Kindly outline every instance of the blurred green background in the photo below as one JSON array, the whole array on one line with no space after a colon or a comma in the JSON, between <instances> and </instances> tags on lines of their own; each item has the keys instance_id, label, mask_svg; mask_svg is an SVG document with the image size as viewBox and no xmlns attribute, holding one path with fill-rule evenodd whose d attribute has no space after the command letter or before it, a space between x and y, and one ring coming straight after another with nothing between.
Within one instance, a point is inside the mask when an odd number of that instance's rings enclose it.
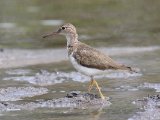
<instances>
[{"instance_id":1,"label":"blurred green background","mask_svg":"<svg viewBox=\"0 0 160 120\"><path fill-rule=\"evenodd\" d=\"M160 17L159 13L160 9L160 0L0 0L0 47L3 48L5 47L10 48L26 48L30 49L49 48L60 47L65 46L65 41L63 37L50 38L46 40L42 39L42 35L49 32L57 30L58 26L64 23L69 22L75 25L79 34L79 39L82 40L88 44L95 46L144 46L155 45L160 44Z\"/></svg>"}]
</instances>

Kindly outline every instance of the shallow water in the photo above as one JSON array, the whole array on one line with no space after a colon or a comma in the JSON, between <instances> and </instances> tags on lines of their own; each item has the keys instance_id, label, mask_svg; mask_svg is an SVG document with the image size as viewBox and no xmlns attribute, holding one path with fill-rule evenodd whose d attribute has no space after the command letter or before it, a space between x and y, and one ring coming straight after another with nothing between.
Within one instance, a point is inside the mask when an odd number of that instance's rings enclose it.
<instances>
[{"instance_id":1,"label":"shallow water","mask_svg":"<svg viewBox=\"0 0 160 120\"><path fill-rule=\"evenodd\" d=\"M147 0L137 1L133 1L121 0L117 1L109 0L101 0L101 2L93 0L93 2L77 0L76 4L70 4L76 1L69 0L69 2L53 1L49 0L47 1L37 0L33 1L9 0L1 0L0 3L0 46L2 49L0 52L0 119L5 120L58 120L80 120L84 119L91 120L145 120L156 120L160 119L159 113L160 109L154 104L158 104L154 101L150 101L145 105L137 105L136 99L142 99L147 96L159 94L160 90L160 49L159 18L159 6L160 2ZM109 71L107 75L96 76L96 80L102 88L103 93L110 98L111 105L103 107L84 109L78 109L61 107L55 108L48 101L58 98L62 98L71 91L77 91L86 92L88 86L89 78L75 71L70 63L68 62L66 52L64 47L65 43L64 37L58 37L51 39L44 40L40 37L46 33L56 29L60 25L65 22L70 22L75 24L78 28L79 36L80 40L95 47L120 62L140 69L139 73L133 73L133 74L121 71ZM98 93L94 88L92 93Z\"/></svg>"},{"instance_id":2,"label":"shallow water","mask_svg":"<svg viewBox=\"0 0 160 120\"><path fill-rule=\"evenodd\" d=\"M38 65L34 66L17 68L3 69L1 71L1 89L0 91L2 95L0 97L1 101L6 101L13 104L11 106L18 104L21 106L13 109L12 107L8 110L4 109L5 108L1 109L1 118L5 120L11 119L12 115L17 117L15 119L59 119L78 119L80 120L85 118L90 119L110 119L108 120L117 119L123 120L126 119L137 119L136 114L141 111L143 111L142 107L136 106L133 102L144 97L151 95L158 94L160 89L159 82L160 77L158 71L160 71L159 64L159 56L160 50L154 50L146 53L142 52L133 52L132 54L120 55L115 55L114 58L122 62L122 63L131 64L141 69L139 73L129 73L120 71L118 72L111 71L105 75L95 77L102 88L103 93L111 98L109 101L113 104L104 108L88 109L79 109L77 110L61 108L55 108L47 106L42 107L38 108L38 104L32 104L31 102L39 101L44 100L44 102L48 100L59 98L64 96L71 91L79 91L86 92L88 86L89 78L75 71L72 67L70 63L66 62L61 62L57 64ZM21 104L25 104L32 105L33 109L30 107L24 110L18 108L22 108ZM143 113L141 117L145 119L147 114ZM152 57L154 56L155 60L153 62ZM159 115L155 115L155 116L159 119ZM96 90L91 91L97 93ZM150 110L149 110L149 112L155 112ZM129 57L132 60L128 60ZM24 117L29 116L26 118ZM118 53L118 51L115 52Z\"/></svg>"}]
</instances>

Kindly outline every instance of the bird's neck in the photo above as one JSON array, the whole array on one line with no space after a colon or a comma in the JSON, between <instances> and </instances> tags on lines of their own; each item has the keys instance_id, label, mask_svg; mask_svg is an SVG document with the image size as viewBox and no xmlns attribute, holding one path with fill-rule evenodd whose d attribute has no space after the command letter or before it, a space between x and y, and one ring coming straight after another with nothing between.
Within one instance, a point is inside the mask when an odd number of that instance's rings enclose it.
<instances>
[{"instance_id":1,"label":"bird's neck","mask_svg":"<svg viewBox=\"0 0 160 120\"><path fill-rule=\"evenodd\" d=\"M77 42L78 44L78 34L70 34L66 35L67 42L67 46L74 46Z\"/></svg>"}]
</instances>

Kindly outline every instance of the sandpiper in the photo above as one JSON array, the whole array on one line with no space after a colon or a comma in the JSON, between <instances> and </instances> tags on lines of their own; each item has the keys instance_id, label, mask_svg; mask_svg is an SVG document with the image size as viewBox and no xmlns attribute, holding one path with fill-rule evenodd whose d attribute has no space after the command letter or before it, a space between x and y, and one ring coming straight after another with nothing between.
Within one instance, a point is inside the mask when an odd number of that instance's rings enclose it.
<instances>
[{"instance_id":1,"label":"sandpiper","mask_svg":"<svg viewBox=\"0 0 160 120\"><path fill-rule=\"evenodd\" d=\"M57 30L59 31L53 32L43 36L43 38L54 35L62 35L66 36L67 41L67 45L68 55L70 61L76 70L83 74L84 74L90 77L91 79L88 89L89 93L94 85L95 85L102 99L105 99L104 95L102 93L100 88L98 84L94 78L95 75L107 73L105 72L110 69L113 70L122 70L133 71L132 68L118 63L113 60L108 56L93 48L79 41L78 40L78 35L75 26L69 23L63 25Z\"/></svg>"}]
</instances>

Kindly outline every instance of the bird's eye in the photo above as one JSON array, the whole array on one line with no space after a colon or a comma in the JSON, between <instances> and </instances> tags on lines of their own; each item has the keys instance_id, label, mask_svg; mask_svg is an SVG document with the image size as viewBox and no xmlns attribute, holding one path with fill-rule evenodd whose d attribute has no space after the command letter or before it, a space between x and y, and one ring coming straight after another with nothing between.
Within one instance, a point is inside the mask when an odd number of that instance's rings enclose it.
<instances>
[{"instance_id":1,"label":"bird's eye","mask_svg":"<svg viewBox=\"0 0 160 120\"><path fill-rule=\"evenodd\" d=\"M62 27L63 31L65 28L66 27Z\"/></svg>"}]
</instances>

